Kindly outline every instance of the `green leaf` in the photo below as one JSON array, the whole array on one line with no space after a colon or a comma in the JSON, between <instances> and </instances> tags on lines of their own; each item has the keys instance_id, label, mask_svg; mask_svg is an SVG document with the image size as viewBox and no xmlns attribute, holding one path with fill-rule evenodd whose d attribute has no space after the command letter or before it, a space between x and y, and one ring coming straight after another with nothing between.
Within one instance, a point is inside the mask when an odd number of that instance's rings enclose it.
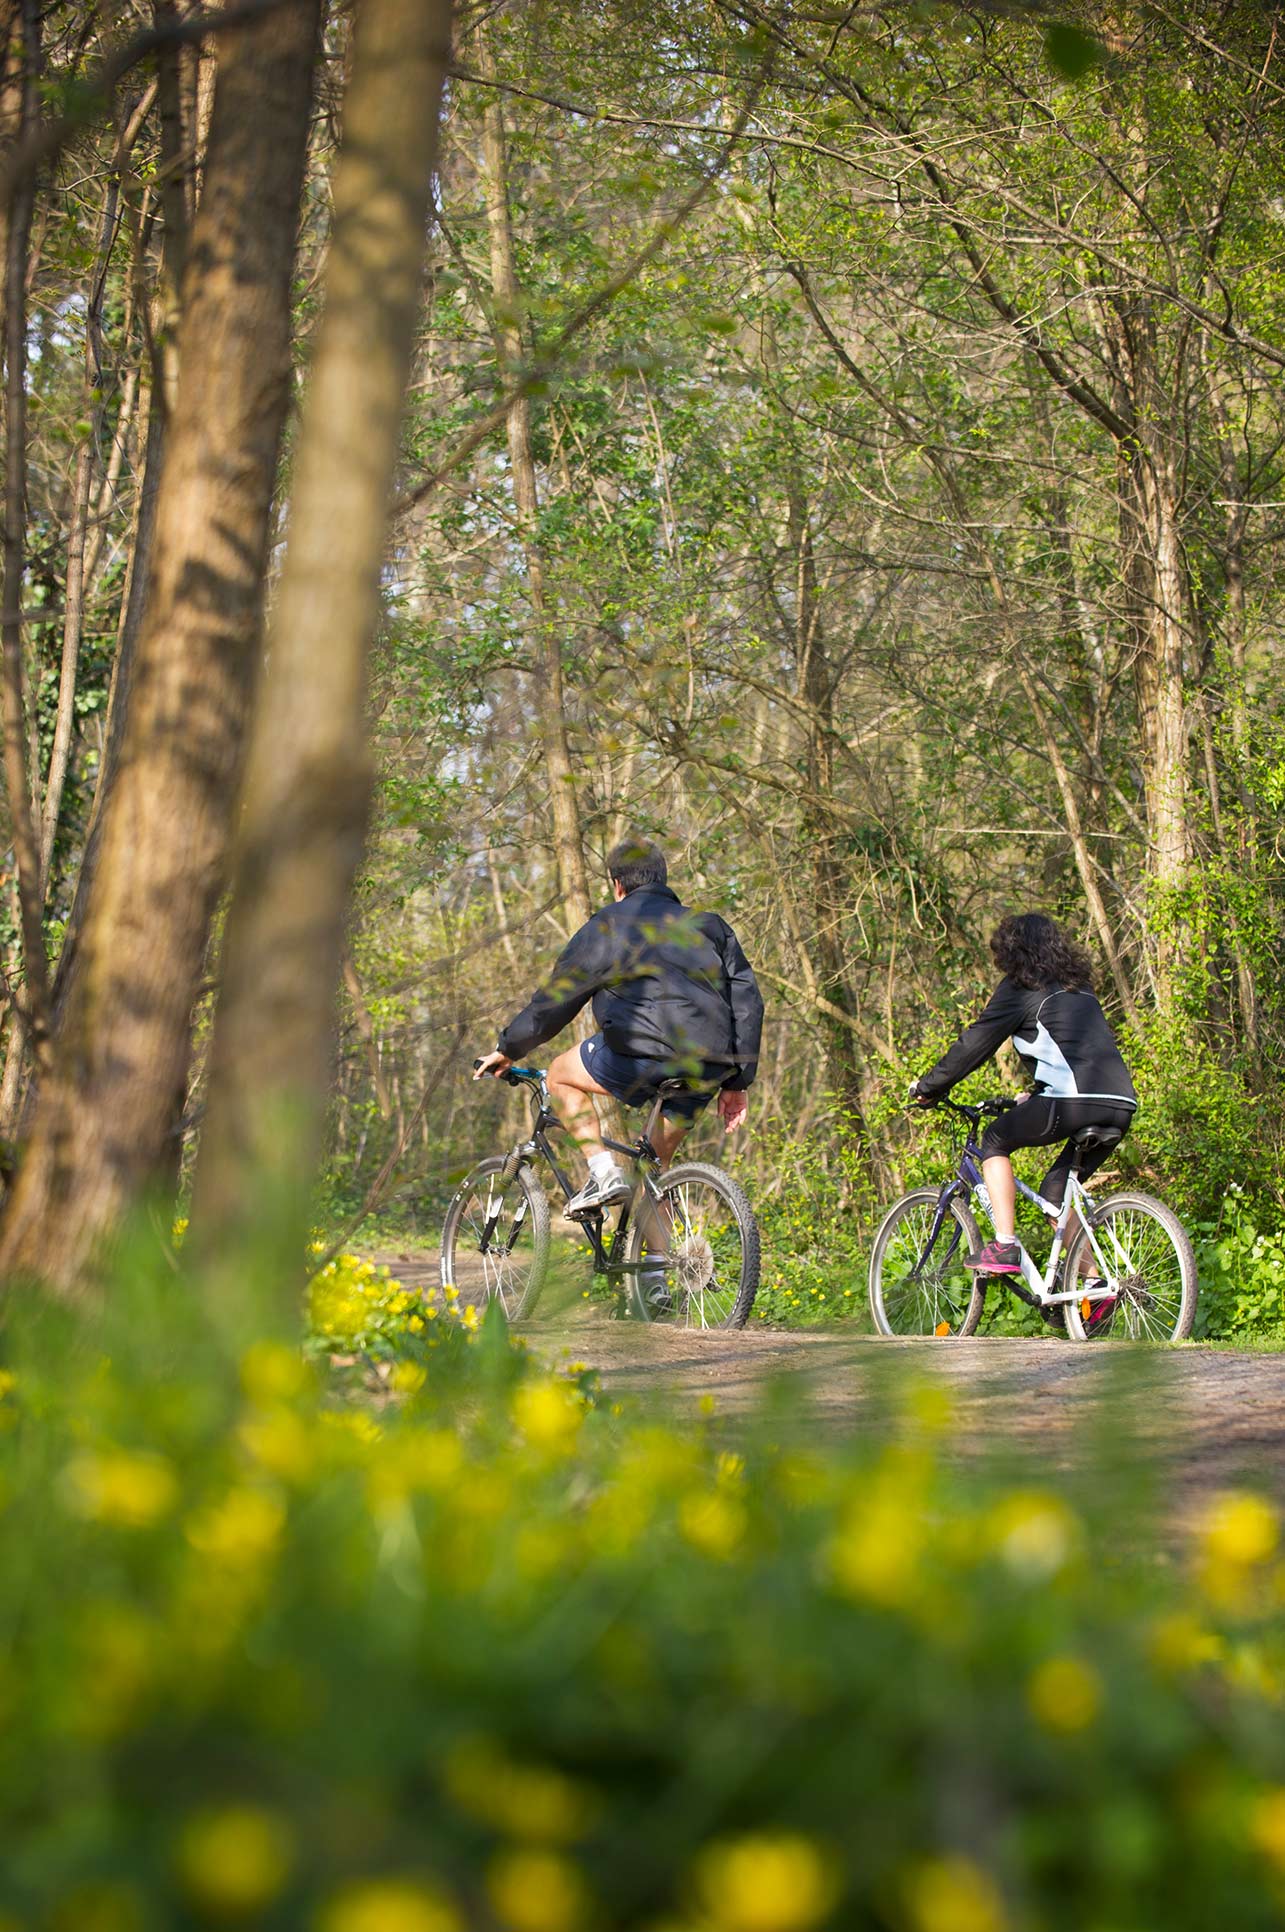
<instances>
[{"instance_id":1,"label":"green leaf","mask_svg":"<svg viewBox=\"0 0 1285 1932\"><path fill-rule=\"evenodd\" d=\"M1046 29L1044 43L1046 56L1051 66L1064 77L1071 80L1080 80L1101 57L1102 49L1094 37L1078 28L1061 23L1052 23Z\"/></svg>"}]
</instances>

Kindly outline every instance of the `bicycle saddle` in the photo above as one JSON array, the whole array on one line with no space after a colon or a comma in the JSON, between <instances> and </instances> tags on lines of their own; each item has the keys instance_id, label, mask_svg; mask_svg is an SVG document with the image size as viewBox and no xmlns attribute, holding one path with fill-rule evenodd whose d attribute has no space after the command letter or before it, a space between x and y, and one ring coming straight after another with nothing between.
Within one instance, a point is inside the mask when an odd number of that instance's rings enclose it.
<instances>
[{"instance_id":1,"label":"bicycle saddle","mask_svg":"<svg viewBox=\"0 0 1285 1932\"><path fill-rule=\"evenodd\" d=\"M1073 1133L1071 1138L1074 1145L1085 1150L1095 1147L1107 1148L1113 1146L1123 1138L1123 1131L1115 1128L1095 1126L1086 1126Z\"/></svg>"}]
</instances>

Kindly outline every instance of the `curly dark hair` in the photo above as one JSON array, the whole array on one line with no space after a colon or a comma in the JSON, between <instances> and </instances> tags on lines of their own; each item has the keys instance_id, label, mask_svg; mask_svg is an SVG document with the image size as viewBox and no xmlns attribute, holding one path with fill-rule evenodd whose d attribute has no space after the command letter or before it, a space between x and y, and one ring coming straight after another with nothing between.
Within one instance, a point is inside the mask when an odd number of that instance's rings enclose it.
<instances>
[{"instance_id":1,"label":"curly dark hair","mask_svg":"<svg viewBox=\"0 0 1285 1932\"><path fill-rule=\"evenodd\" d=\"M1087 951L1072 940L1046 913L1030 912L1004 917L990 939L990 951L997 967L1020 986L1035 989L1055 985L1078 990L1093 991L1093 966Z\"/></svg>"}]
</instances>

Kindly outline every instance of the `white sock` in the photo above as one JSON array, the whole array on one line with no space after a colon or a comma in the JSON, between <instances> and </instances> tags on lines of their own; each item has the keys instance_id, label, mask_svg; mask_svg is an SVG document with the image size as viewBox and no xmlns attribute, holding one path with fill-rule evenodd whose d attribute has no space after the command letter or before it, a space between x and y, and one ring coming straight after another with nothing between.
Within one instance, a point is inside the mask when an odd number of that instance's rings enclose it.
<instances>
[{"instance_id":1,"label":"white sock","mask_svg":"<svg viewBox=\"0 0 1285 1932\"><path fill-rule=\"evenodd\" d=\"M591 1177L602 1183L611 1179L615 1172L615 1160L610 1152L603 1150L588 1156L588 1164Z\"/></svg>"}]
</instances>

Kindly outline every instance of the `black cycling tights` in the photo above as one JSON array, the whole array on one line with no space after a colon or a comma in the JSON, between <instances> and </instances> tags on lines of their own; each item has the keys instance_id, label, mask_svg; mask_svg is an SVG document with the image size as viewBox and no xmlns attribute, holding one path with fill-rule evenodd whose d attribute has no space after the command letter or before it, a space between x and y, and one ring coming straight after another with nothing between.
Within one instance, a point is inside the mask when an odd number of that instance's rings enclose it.
<instances>
[{"instance_id":1,"label":"black cycling tights","mask_svg":"<svg viewBox=\"0 0 1285 1932\"><path fill-rule=\"evenodd\" d=\"M1062 1099L1032 1096L989 1123L979 1144L983 1159L998 1155L1010 1155L1020 1147L1049 1145L1087 1126L1101 1126L1127 1133L1135 1111L1123 1103L1086 1099ZM1079 1154L1082 1181L1103 1165L1119 1143L1107 1148L1097 1146L1078 1151L1069 1138L1038 1189L1045 1200L1057 1206L1061 1204L1074 1157Z\"/></svg>"}]
</instances>

